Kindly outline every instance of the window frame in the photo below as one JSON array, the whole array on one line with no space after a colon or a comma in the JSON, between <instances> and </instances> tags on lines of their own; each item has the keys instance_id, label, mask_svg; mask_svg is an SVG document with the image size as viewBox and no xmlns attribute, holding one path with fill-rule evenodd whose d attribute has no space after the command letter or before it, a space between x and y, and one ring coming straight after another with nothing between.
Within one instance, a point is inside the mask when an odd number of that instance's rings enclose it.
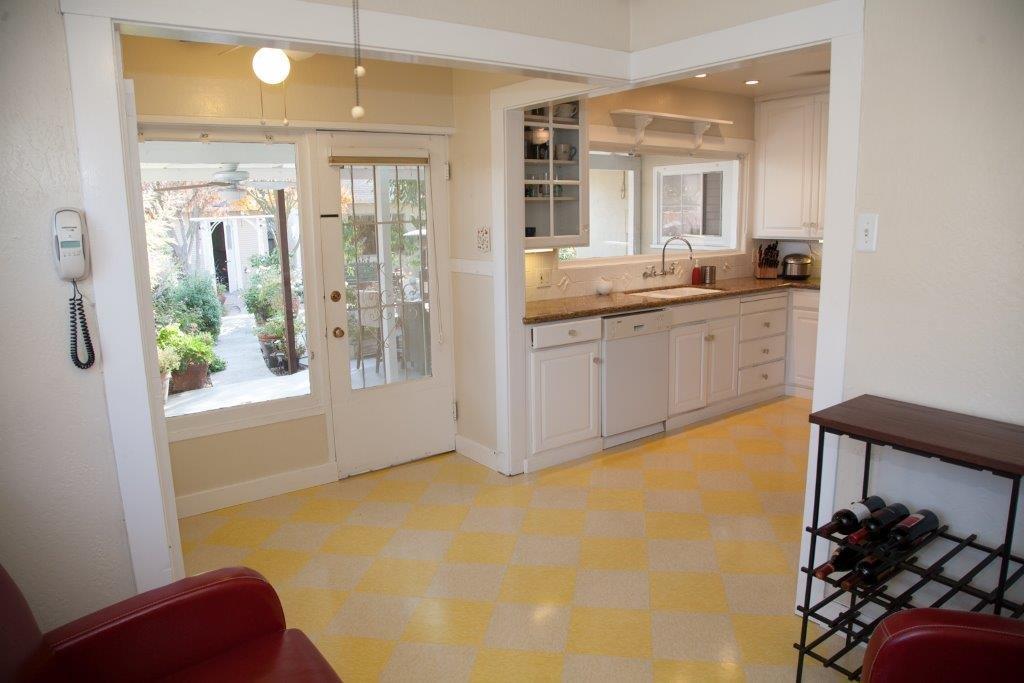
<instances>
[{"instance_id":1,"label":"window frame","mask_svg":"<svg viewBox=\"0 0 1024 683\"><path fill-rule=\"evenodd\" d=\"M169 443L324 414L328 411L326 364L319 359L326 358L323 346L325 336L314 331L323 329L322 290L319 262L320 243L315 205L312 134L306 131L275 131L269 140L267 132L228 126L191 126L183 127L140 124L140 141L194 142L199 141L238 143L269 143L290 144L294 146L298 195L299 235L302 246L301 255L305 294L306 342L309 355L309 392L303 395L278 398L169 417L163 414ZM139 282L145 282L144 300L152 312L147 264L145 273L138 273ZM151 354L156 355L155 336L147 334ZM139 220L144 232L140 237L145 242L144 221Z\"/></svg>"},{"instance_id":2,"label":"window frame","mask_svg":"<svg viewBox=\"0 0 1024 683\"><path fill-rule=\"evenodd\" d=\"M682 236L692 243L694 250L715 251L734 251L738 249L740 225L739 215L740 195L739 179L742 172L741 159L726 159L718 161L704 161L691 164L677 164L657 166L653 167L652 205L653 209L652 237L650 248L659 250L663 248L667 238L662 233L662 180L667 176L692 175L719 172L723 172L722 195L722 236L690 235ZM671 249L687 249L686 244L679 242L674 242L667 247Z\"/></svg>"}]
</instances>

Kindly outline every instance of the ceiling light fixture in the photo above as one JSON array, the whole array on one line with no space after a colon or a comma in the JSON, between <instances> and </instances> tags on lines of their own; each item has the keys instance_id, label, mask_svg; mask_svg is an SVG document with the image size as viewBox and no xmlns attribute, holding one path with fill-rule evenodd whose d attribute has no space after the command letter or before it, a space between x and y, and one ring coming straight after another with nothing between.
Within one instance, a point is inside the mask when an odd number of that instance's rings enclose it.
<instances>
[{"instance_id":1,"label":"ceiling light fixture","mask_svg":"<svg viewBox=\"0 0 1024 683\"><path fill-rule=\"evenodd\" d=\"M706 78L708 74L706 73L695 74L694 78Z\"/></svg>"},{"instance_id":2,"label":"ceiling light fixture","mask_svg":"<svg viewBox=\"0 0 1024 683\"><path fill-rule=\"evenodd\" d=\"M287 78L290 72L290 60L283 50L272 48L260 48L254 55L252 61L252 67L255 74L261 81L267 84L274 85L281 83Z\"/></svg>"},{"instance_id":3,"label":"ceiling light fixture","mask_svg":"<svg viewBox=\"0 0 1024 683\"><path fill-rule=\"evenodd\" d=\"M758 85L760 81L756 80L749 80L745 81L745 85L751 86Z\"/></svg>"}]
</instances>

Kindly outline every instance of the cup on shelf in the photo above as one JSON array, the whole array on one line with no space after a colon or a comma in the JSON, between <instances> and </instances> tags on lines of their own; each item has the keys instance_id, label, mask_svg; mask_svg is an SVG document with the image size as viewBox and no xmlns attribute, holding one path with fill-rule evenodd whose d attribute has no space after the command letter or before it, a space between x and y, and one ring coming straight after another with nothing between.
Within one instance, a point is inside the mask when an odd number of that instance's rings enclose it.
<instances>
[{"instance_id":1,"label":"cup on shelf","mask_svg":"<svg viewBox=\"0 0 1024 683\"><path fill-rule=\"evenodd\" d=\"M578 111L578 103L574 102L557 104L554 108L554 116L557 118L563 118L567 119L572 118L576 118Z\"/></svg>"},{"instance_id":2,"label":"cup on shelf","mask_svg":"<svg viewBox=\"0 0 1024 683\"><path fill-rule=\"evenodd\" d=\"M571 144L565 143L560 143L555 146L555 160L570 161L575 159L577 152L577 148Z\"/></svg>"}]
</instances>

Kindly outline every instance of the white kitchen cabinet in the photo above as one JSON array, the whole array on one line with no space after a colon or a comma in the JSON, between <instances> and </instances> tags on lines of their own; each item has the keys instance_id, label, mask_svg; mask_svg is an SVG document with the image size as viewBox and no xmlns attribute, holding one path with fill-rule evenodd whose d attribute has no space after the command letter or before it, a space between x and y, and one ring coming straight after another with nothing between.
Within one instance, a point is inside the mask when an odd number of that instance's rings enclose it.
<instances>
[{"instance_id":1,"label":"white kitchen cabinet","mask_svg":"<svg viewBox=\"0 0 1024 683\"><path fill-rule=\"evenodd\" d=\"M756 157L754 237L765 239L817 239L822 233L824 209L825 165L827 142L828 94L818 94L771 100L759 103L756 108L755 153Z\"/></svg>"},{"instance_id":2,"label":"white kitchen cabinet","mask_svg":"<svg viewBox=\"0 0 1024 683\"><path fill-rule=\"evenodd\" d=\"M701 322L675 327L670 332L669 347L670 351L669 366L670 385L669 390L669 415L677 414L704 407L708 401L707 362L706 338L708 334L708 323Z\"/></svg>"},{"instance_id":3,"label":"white kitchen cabinet","mask_svg":"<svg viewBox=\"0 0 1024 683\"><path fill-rule=\"evenodd\" d=\"M818 324L818 309L793 308L790 312L789 335L789 341L790 351L786 382L788 386L809 389L813 389L815 366L817 330Z\"/></svg>"},{"instance_id":4,"label":"white kitchen cabinet","mask_svg":"<svg viewBox=\"0 0 1024 683\"><path fill-rule=\"evenodd\" d=\"M708 322L708 402L712 403L737 396L737 380L739 337L739 320L734 317Z\"/></svg>"},{"instance_id":5,"label":"white kitchen cabinet","mask_svg":"<svg viewBox=\"0 0 1024 683\"><path fill-rule=\"evenodd\" d=\"M530 364L532 432L532 452L539 452L601 436L600 341L587 342L537 350L530 352Z\"/></svg>"}]
</instances>

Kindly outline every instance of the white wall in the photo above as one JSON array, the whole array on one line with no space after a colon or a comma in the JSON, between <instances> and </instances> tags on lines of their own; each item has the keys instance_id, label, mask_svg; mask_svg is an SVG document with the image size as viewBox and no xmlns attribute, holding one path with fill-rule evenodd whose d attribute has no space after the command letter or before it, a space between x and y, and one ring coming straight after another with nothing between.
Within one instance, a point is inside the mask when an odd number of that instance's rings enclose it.
<instances>
[{"instance_id":1,"label":"white wall","mask_svg":"<svg viewBox=\"0 0 1024 683\"><path fill-rule=\"evenodd\" d=\"M80 205L80 189L63 24L55 0L5 0L0 11L0 79L5 95L0 101L0 287L6 294L0 298L0 338L6 351L0 404L0 561L18 582L44 629L56 625L135 593L110 436L102 378L103 359L88 371L77 370L68 359L68 284L56 279L52 261L48 220L54 207ZM82 288L88 300L91 292L87 281ZM103 334L93 326L94 341Z\"/></svg>"},{"instance_id":2,"label":"white wall","mask_svg":"<svg viewBox=\"0 0 1024 683\"><path fill-rule=\"evenodd\" d=\"M993 0L965 3L954 0L870 1L866 13L864 77L857 210L881 214L877 254L855 254L847 354L846 396L872 393L1011 422L1024 423L1024 231L1021 220L1024 215L1024 129L1020 126L1024 89L1017 74L1024 59L1024 4L1017 0ZM879 458L872 474L881 491L909 500L911 505L929 505L963 531L979 530L991 540L1000 534L1005 518L1006 480L904 455ZM839 500L845 501L859 490L859 457L839 470Z\"/></svg>"}]
</instances>

